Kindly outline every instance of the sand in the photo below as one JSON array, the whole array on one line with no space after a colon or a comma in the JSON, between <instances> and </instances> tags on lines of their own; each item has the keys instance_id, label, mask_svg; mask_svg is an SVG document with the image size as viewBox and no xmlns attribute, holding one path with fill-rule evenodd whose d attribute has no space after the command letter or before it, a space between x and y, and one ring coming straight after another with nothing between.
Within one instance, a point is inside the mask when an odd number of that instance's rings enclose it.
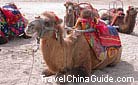
<instances>
[{"instance_id":1,"label":"sand","mask_svg":"<svg viewBox=\"0 0 138 85\"><path fill-rule=\"evenodd\" d=\"M0 85L56 85L56 83L52 82L51 83L45 82L43 82L41 76L40 76L42 71L46 66L43 61L42 56L39 49L37 52L33 52L33 49L34 45L36 42L34 38L29 39L16 38L16 39L11 41L6 44L2 45L0 45ZM98 77L107 76L111 77L116 81L116 77L117 79L119 77L124 79L129 77L133 77L135 80L134 82L104 82L98 83L100 82L94 82L90 81L89 83L79 83L76 85L138 85L138 24L136 24L135 28L133 33L128 35L129 34L119 34L122 42L123 50L121 61L117 66L113 67L107 67L103 69L99 70L97 70L91 75ZM62 18L63 18L65 10L63 3L46 3L36 2L38 3L30 2L17 2L18 7L21 7L21 12L24 13L29 20L30 21L34 19L34 15L35 16L39 15L42 11L47 10L53 11L57 13L56 14ZM5 4L1 2L0 4L2 5ZM48 78L54 78L54 76L50 77ZM107 5L106 5L107 8L109 6ZM101 6L101 7L105 7L106 6ZM97 4L97 6L95 5L97 8L98 6ZM32 65L33 63L33 67L32 69ZM69 84L72 85L74 84ZM56 9L55 7L56 5Z\"/></svg>"}]
</instances>

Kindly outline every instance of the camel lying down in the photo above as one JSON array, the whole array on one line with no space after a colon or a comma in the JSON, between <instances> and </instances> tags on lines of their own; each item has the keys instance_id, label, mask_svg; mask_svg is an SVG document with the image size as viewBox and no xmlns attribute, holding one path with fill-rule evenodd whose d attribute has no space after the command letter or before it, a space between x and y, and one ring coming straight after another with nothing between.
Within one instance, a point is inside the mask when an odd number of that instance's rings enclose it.
<instances>
[{"instance_id":1,"label":"camel lying down","mask_svg":"<svg viewBox=\"0 0 138 85\"><path fill-rule=\"evenodd\" d=\"M138 8L136 7L130 6L127 10L125 15L124 12L122 8L114 9L115 11L116 9L115 13L111 12L110 14L110 10L105 13L101 16L101 19L105 20L109 20L109 23L112 25L120 26L119 27L118 31L122 33L131 34L133 31L135 26L137 14L138 12Z\"/></svg>"},{"instance_id":2,"label":"camel lying down","mask_svg":"<svg viewBox=\"0 0 138 85\"><path fill-rule=\"evenodd\" d=\"M84 31L75 31L73 32L69 35L64 38L63 37L64 30L62 26L60 24L61 19L60 19L54 14L50 12L45 12L44 14L45 18L44 19L40 18L38 18L28 24L28 28L26 28L26 32L29 36L30 35L36 34L40 39L40 47L43 57L44 60L48 67L44 72L46 76L49 76L57 74L73 75L78 77L78 75L83 77L88 76L89 76L94 69L100 69L109 65L115 65L120 61L121 53L121 47L109 47L111 52L109 52L105 51L104 53L106 56L105 55L103 59L97 59L95 51L90 47L85 38L83 34ZM109 55L111 56L108 56Z\"/></svg>"}]
</instances>

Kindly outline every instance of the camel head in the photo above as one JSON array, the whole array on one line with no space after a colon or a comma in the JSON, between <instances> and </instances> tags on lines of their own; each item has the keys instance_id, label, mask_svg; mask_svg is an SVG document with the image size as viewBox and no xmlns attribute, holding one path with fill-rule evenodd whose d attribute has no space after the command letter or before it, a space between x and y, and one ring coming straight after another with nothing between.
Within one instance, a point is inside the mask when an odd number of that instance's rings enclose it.
<instances>
[{"instance_id":1,"label":"camel head","mask_svg":"<svg viewBox=\"0 0 138 85\"><path fill-rule=\"evenodd\" d=\"M35 20L31 21L28 25L25 31L27 35L38 37L40 38L44 36L45 34L49 36L50 34L52 37L53 34L51 33L56 33L58 30L58 26L62 23L62 19L60 19L56 16L55 15L54 13L49 12L45 12L43 13L43 17L42 19L39 15L39 17L35 17Z\"/></svg>"},{"instance_id":2,"label":"camel head","mask_svg":"<svg viewBox=\"0 0 138 85\"><path fill-rule=\"evenodd\" d=\"M80 17L85 18L89 18L93 16L92 13L93 12L89 9L83 9L81 12Z\"/></svg>"},{"instance_id":3,"label":"camel head","mask_svg":"<svg viewBox=\"0 0 138 85\"><path fill-rule=\"evenodd\" d=\"M137 8L134 8L133 6L129 6L128 10L126 11L126 17L125 14L123 13L123 9L119 8L116 13L117 13L117 20L116 21L118 21L118 22L115 23L118 23L118 24L122 22L124 23L124 22L127 22L128 21L128 19L135 19L137 15L137 12L138 12ZM120 21L120 22L119 21Z\"/></svg>"},{"instance_id":4,"label":"camel head","mask_svg":"<svg viewBox=\"0 0 138 85\"><path fill-rule=\"evenodd\" d=\"M69 1L64 4L64 5L66 8L66 13L69 14L69 15L74 13L75 7L78 5L76 3Z\"/></svg>"},{"instance_id":5,"label":"camel head","mask_svg":"<svg viewBox=\"0 0 138 85\"><path fill-rule=\"evenodd\" d=\"M32 21L28 24L26 29L25 30L26 34L30 36L33 36L34 34L38 36L38 34L36 33L38 33L41 28L42 30L42 26L43 27L41 23L43 22L44 23L45 22L44 19L40 18L42 19L37 19L39 18L35 19L36 20ZM48 24L48 23L47 22L47 24Z\"/></svg>"},{"instance_id":6,"label":"camel head","mask_svg":"<svg viewBox=\"0 0 138 85\"><path fill-rule=\"evenodd\" d=\"M127 11L127 15L130 16L136 17L136 16L138 12L138 8L132 7L134 6L129 6L128 10Z\"/></svg>"},{"instance_id":7,"label":"camel head","mask_svg":"<svg viewBox=\"0 0 138 85\"><path fill-rule=\"evenodd\" d=\"M120 32L129 34L133 32L135 26L137 13L138 13L138 8L131 6L130 5L127 11L126 10L126 15L123 17L121 17L118 15L115 21L114 25L117 25L121 28L119 30ZM119 12L118 13L119 15Z\"/></svg>"},{"instance_id":8,"label":"camel head","mask_svg":"<svg viewBox=\"0 0 138 85\"><path fill-rule=\"evenodd\" d=\"M94 21L94 22L98 22L97 21L95 17L95 12L90 9L83 9L80 14L80 16L81 18L90 19Z\"/></svg>"}]
</instances>

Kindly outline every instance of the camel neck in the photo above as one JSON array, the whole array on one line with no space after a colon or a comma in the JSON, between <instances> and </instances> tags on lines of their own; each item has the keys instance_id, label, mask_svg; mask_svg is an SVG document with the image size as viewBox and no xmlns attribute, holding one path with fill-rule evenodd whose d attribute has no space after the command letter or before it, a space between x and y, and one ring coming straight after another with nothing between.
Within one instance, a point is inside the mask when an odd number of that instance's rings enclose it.
<instances>
[{"instance_id":1,"label":"camel neck","mask_svg":"<svg viewBox=\"0 0 138 85\"><path fill-rule=\"evenodd\" d=\"M128 29L133 29L135 25L136 20L135 19L136 15L128 15L128 13L124 19L124 23Z\"/></svg>"}]
</instances>

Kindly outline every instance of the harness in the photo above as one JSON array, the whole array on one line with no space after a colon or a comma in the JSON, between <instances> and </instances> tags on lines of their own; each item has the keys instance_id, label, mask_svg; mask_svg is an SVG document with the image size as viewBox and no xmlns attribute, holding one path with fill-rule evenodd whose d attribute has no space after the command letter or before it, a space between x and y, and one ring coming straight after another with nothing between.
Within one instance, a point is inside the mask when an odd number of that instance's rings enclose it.
<instances>
[{"instance_id":1,"label":"harness","mask_svg":"<svg viewBox=\"0 0 138 85\"><path fill-rule=\"evenodd\" d=\"M54 27L54 22L53 25L51 27L47 27L43 24L45 24L43 20L37 20L40 24L42 28L40 30L38 33L38 35L36 39L37 40L37 44L41 43L39 42L40 40L40 38L42 38L46 32L50 31L54 31L53 35L54 37L54 39L55 37L57 41L58 40L58 36L59 32L57 28L56 30Z\"/></svg>"}]
</instances>

